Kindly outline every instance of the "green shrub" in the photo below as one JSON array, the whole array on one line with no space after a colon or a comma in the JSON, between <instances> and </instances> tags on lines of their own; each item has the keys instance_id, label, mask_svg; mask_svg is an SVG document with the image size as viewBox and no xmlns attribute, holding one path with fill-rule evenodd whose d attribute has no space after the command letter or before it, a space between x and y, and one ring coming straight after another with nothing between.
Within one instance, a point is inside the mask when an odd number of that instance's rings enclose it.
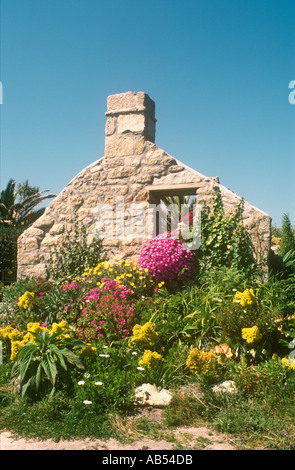
<instances>
[{"instance_id":1,"label":"green shrub","mask_svg":"<svg viewBox=\"0 0 295 470\"><path fill-rule=\"evenodd\" d=\"M283 258L289 251L294 251L295 249L295 240L290 220L288 215L284 213L283 217L281 233L281 237L280 254Z\"/></svg>"},{"instance_id":2,"label":"green shrub","mask_svg":"<svg viewBox=\"0 0 295 470\"><path fill-rule=\"evenodd\" d=\"M0 326L11 324L15 327L21 330L26 327L27 322L43 321L43 323L46 319L46 312L43 311L44 300L49 293L54 287L51 282L45 280L39 277L27 277L20 279L15 283L5 288L3 294L2 303L0 307ZM31 302L25 303L20 302L21 298L28 293L32 293Z\"/></svg>"},{"instance_id":3,"label":"green shrub","mask_svg":"<svg viewBox=\"0 0 295 470\"><path fill-rule=\"evenodd\" d=\"M23 230L15 227L10 227L0 226L0 273L5 269L9 269L16 270L17 266L17 240L19 236Z\"/></svg>"},{"instance_id":4,"label":"green shrub","mask_svg":"<svg viewBox=\"0 0 295 470\"><path fill-rule=\"evenodd\" d=\"M244 202L242 199L237 206L236 212L229 216L225 216L221 195L219 190L216 187L213 194L212 211L207 207L203 207L201 218L201 245L196 254L200 261L201 270L206 272L212 268L217 267L233 267L249 275L256 271L257 267L254 255L254 251L248 231L242 222L242 218L244 207Z\"/></svg>"},{"instance_id":5,"label":"green shrub","mask_svg":"<svg viewBox=\"0 0 295 470\"><path fill-rule=\"evenodd\" d=\"M95 238L90 245L87 242L87 237L86 228L78 222L76 214L74 216L74 232L66 238L62 245L54 245L50 247L49 270L51 278L58 280L74 280L82 274L86 268L91 268L97 265L105 256L103 253L101 241Z\"/></svg>"},{"instance_id":6,"label":"green shrub","mask_svg":"<svg viewBox=\"0 0 295 470\"><path fill-rule=\"evenodd\" d=\"M133 349L129 348L126 342L122 340L121 344L111 347L106 347L102 344L97 346L88 358L84 357L85 369L85 373L79 375L75 374L76 378L75 393L75 400L73 412L82 416L87 414L105 416L111 412L120 412L125 411L133 406L134 394L135 387L141 383L142 379L142 375L141 371L137 369L138 365L138 360L137 356L132 354Z\"/></svg>"},{"instance_id":7,"label":"green shrub","mask_svg":"<svg viewBox=\"0 0 295 470\"><path fill-rule=\"evenodd\" d=\"M19 350L16 356L16 361L12 373L13 378L19 378L22 397L30 392L36 394L37 398L39 394L50 391L50 396L56 391L56 387L60 386L59 380L62 384L66 383L69 384L70 380L70 370L71 366L77 367L84 370L84 367L79 357L74 351L81 350L83 343L71 337L64 332L51 333L43 329L41 332L29 332L34 336L34 340L23 345Z\"/></svg>"},{"instance_id":8,"label":"green shrub","mask_svg":"<svg viewBox=\"0 0 295 470\"><path fill-rule=\"evenodd\" d=\"M259 362L268 358L280 351L280 340L281 334L279 330L280 322L280 317L277 311L271 308L266 308L260 300L254 293L253 289L247 289L242 293L237 291L235 297L220 304L217 315L217 322L220 327L223 340L227 342L238 355L246 355L250 361Z\"/></svg>"}]
</instances>

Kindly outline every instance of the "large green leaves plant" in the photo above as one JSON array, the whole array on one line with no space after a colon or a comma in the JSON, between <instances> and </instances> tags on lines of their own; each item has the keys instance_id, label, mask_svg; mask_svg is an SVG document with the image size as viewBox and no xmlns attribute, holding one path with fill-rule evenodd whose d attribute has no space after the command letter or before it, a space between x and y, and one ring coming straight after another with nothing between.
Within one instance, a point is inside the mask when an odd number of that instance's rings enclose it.
<instances>
[{"instance_id":1,"label":"large green leaves plant","mask_svg":"<svg viewBox=\"0 0 295 470\"><path fill-rule=\"evenodd\" d=\"M242 222L242 217L244 209L244 200L241 199L234 213L228 216L225 213L221 196L220 189L214 188L212 196L212 208L204 207L202 211L202 237L200 249L197 254L200 258L201 268L201 272L206 271L211 268L226 267L233 267L249 275L255 272L257 267L254 253L254 249L248 231Z\"/></svg>"},{"instance_id":2,"label":"large green leaves plant","mask_svg":"<svg viewBox=\"0 0 295 470\"><path fill-rule=\"evenodd\" d=\"M28 394L29 390L34 391L38 394L42 390L48 390L51 386L50 397L54 393L58 384L58 379L63 379L68 385L70 381L70 371L72 367L82 369L85 367L76 353L85 344L78 340L65 336L65 332L61 333L48 333L45 329L39 333L32 333L35 338L35 342L28 343L21 347L16 358L16 363L12 373L13 378L19 377L22 397Z\"/></svg>"}]
</instances>

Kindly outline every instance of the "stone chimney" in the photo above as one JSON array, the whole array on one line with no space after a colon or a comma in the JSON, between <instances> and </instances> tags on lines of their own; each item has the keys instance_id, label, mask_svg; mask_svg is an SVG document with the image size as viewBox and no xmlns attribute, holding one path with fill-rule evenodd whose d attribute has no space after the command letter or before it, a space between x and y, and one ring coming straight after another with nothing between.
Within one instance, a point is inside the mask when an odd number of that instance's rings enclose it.
<instances>
[{"instance_id":1,"label":"stone chimney","mask_svg":"<svg viewBox=\"0 0 295 470\"><path fill-rule=\"evenodd\" d=\"M110 95L107 100L107 110L106 114L107 120L105 130L105 158L130 156L138 153L136 150L138 146L142 146L143 142L146 141L155 142L155 103L148 95L142 92L135 93L131 92L126 93Z\"/></svg>"}]
</instances>

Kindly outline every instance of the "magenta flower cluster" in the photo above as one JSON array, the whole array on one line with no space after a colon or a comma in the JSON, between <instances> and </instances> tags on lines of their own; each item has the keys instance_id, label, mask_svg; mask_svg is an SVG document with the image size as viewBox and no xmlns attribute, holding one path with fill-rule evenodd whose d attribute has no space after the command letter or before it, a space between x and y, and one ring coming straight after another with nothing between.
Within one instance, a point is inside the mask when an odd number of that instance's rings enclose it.
<instances>
[{"instance_id":1,"label":"magenta flower cluster","mask_svg":"<svg viewBox=\"0 0 295 470\"><path fill-rule=\"evenodd\" d=\"M115 339L124 338L130 334L135 313L130 298L132 291L125 286L120 284L116 281L104 277L101 281L103 286L93 288L83 297L85 307L82 310L80 318L78 320L78 329L80 339L90 341L96 340L97 338L106 339L110 338Z\"/></svg>"},{"instance_id":2,"label":"magenta flower cluster","mask_svg":"<svg viewBox=\"0 0 295 470\"><path fill-rule=\"evenodd\" d=\"M194 266L194 258L192 252L185 249L182 242L177 238L168 233L160 235L149 241L142 249L137 262L140 267L147 269L156 280L170 282L174 280L181 280L190 275Z\"/></svg>"},{"instance_id":3,"label":"magenta flower cluster","mask_svg":"<svg viewBox=\"0 0 295 470\"><path fill-rule=\"evenodd\" d=\"M72 281L72 282L64 284L62 287L62 290L64 291L71 290L69 291L78 290L80 291L81 290L81 286L79 284L78 285L76 281Z\"/></svg>"}]
</instances>

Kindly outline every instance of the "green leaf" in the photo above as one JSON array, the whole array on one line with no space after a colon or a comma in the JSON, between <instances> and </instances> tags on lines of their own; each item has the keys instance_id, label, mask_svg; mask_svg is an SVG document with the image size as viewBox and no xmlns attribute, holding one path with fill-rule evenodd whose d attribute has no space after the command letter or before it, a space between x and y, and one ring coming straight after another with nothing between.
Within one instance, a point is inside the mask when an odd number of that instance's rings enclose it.
<instances>
[{"instance_id":1,"label":"green leaf","mask_svg":"<svg viewBox=\"0 0 295 470\"><path fill-rule=\"evenodd\" d=\"M50 360L50 355L47 353L45 353L42 358L41 364L48 379L54 387L56 375L56 367ZM55 371L54 369L55 367Z\"/></svg>"},{"instance_id":2,"label":"green leaf","mask_svg":"<svg viewBox=\"0 0 295 470\"><path fill-rule=\"evenodd\" d=\"M40 386L42 373L42 365L43 364L39 363L36 374L35 380L36 384L36 389L38 393L38 391Z\"/></svg>"},{"instance_id":3,"label":"green leaf","mask_svg":"<svg viewBox=\"0 0 295 470\"><path fill-rule=\"evenodd\" d=\"M67 349L63 349L62 351L63 355L67 360L69 363L81 369L84 369L84 366L79 357L73 352Z\"/></svg>"},{"instance_id":4,"label":"green leaf","mask_svg":"<svg viewBox=\"0 0 295 470\"><path fill-rule=\"evenodd\" d=\"M67 366L64 359L63 354L63 350L61 350L55 345L50 345L50 348L51 352L55 354L58 360L59 361L61 366L66 370L67 370Z\"/></svg>"}]
</instances>

